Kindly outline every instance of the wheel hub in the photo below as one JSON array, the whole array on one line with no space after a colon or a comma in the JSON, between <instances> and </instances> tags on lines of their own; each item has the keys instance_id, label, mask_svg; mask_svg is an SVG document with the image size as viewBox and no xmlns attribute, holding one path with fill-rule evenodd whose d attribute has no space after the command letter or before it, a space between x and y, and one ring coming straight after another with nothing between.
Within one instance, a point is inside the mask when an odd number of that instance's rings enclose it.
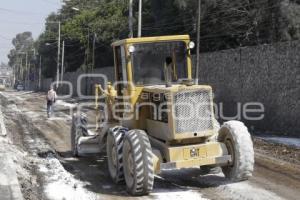
<instances>
[{"instance_id":1,"label":"wheel hub","mask_svg":"<svg viewBox=\"0 0 300 200\"><path fill-rule=\"evenodd\" d=\"M231 139L230 138L226 138L225 143L226 146L229 154L230 156L231 154L232 160L230 164L233 165L235 160L234 149L233 143Z\"/></svg>"}]
</instances>

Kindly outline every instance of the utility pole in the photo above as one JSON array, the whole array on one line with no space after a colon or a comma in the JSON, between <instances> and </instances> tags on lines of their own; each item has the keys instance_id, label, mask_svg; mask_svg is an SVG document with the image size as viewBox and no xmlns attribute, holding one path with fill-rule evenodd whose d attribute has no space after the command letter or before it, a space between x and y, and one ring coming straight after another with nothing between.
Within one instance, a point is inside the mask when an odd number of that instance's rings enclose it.
<instances>
[{"instance_id":1,"label":"utility pole","mask_svg":"<svg viewBox=\"0 0 300 200\"><path fill-rule=\"evenodd\" d=\"M34 81L36 77L35 78L36 74L36 49L34 48L32 49L33 53L33 57L34 61L33 63L30 62L28 73L28 84L30 89L34 89L35 88L34 83ZM33 68L31 68L31 64L33 64ZM33 81L32 85L31 82L31 81ZM31 59L32 61L32 56ZM33 69L32 71L30 70ZM31 78L33 79L30 79Z\"/></svg>"},{"instance_id":2,"label":"utility pole","mask_svg":"<svg viewBox=\"0 0 300 200\"><path fill-rule=\"evenodd\" d=\"M61 38L61 23L59 20L58 25L58 45L57 60L57 76L56 74L57 78L56 83L56 88L58 88L59 84L59 75L60 59L60 54Z\"/></svg>"},{"instance_id":3,"label":"utility pole","mask_svg":"<svg viewBox=\"0 0 300 200\"><path fill-rule=\"evenodd\" d=\"M93 53L92 57L93 55L92 62L92 68L95 69L95 50L96 38L96 36L97 38L96 33L94 33L93 44Z\"/></svg>"},{"instance_id":4,"label":"utility pole","mask_svg":"<svg viewBox=\"0 0 300 200\"><path fill-rule=\"evenodd\" d=\"M138 37L141 37L142 35L142 0L139 0L139 14L138 29Z\"/></svg>"},{"instance_id":5,"label":"utility pole","mask_svg":"<svg viewBox=\"0 0 300 200\"><path fill-rule=\"evenodd\" d=\"M91 51L90 46L90 29L88 26L88 47L87 51L86 60L85 72L86 74L90 73L89 71L91 67L89 66L91 65L90 60L90 49ZM87 96L88 94L88 78L85 78L85 90Z\"/></svg>"},{"instance_id":6,"label":"utility pole","mask_svg":"<svg viewBox=\"0 0 300 200\"><path fill-rule=\"evenodd\" d=\"M63 81L64 71L64 64L65 50L65 41L63 40L62 54L61 69L61 81Z\"/></svg>"},{"instance_id":7,"label":"utility pole","mask_svg":"<svg viewBox=\"0 0 300 200\"><path fill-rule=\"evenodd\" d=\"M40 54L39 59L39 80L38 85L40 91L41 89L41 82L42 68L42 57Z\"/></svg>"},{"instance_id":8,"label":"utility pole","mask_svg":"<svg viewBox=\"0 0 300 200\"><path fill-rule=\"evenodd\" d=\"M22 62L22 57L21 59L19 55L19 62L16 73L16 81L19 81L20 79L21 74Z\"/></svg>"},{"instance_id":9,"label":"utility pole","mask_svg":"<svg viewBox=\"0 0 300 200\"><path fill-rule=\"evenodd\" d=\"M16 78L16 72L17 64L14 64L13 69L13 75L12 79L13 77L12 83L13 85L11 86L14 86Z\"/></svg>"},{"instance_id":10,"label":"utility pole","mask_svg":"<svg viewBox=\"0 0 300 200\"><path fill-rule=\"evenodd\" d=\"M195 80L196 84L199 84L199 76L200 60L200 40L201 34L200 36L201 30L201 26L200 28L201 24L201 0L198 0L198 13L197 30L197 50L196 71L196 76Z\"/></svg>"},{"instance_id":11,"label":"utility pole","mask_svg":"<svg viewBox=\"0 0 300 200\"><path fill-rule=\"evenodd\" d=\"M86 74L90 68L91 63L89 62L91 61L90 58L90 49L91 51L90 46L90 29L88 26L88 38L87 36L88 42L87 56L86 61Z\"/></svg>"},{"instance_id":12,"label":"utility pole","mask_svg":"<svg viewBox=\"0 0 300 200\"><path fill-rule=\"evenodd\" d=\"M132 38L133 38L133 0L129 0L129 32L130 30L129 37Z\"/></svg>"},{"instance_id":13,"label":"utility pole","mask_svg":"<svg viewBox=\"0 0 300 200\"><path fill-rule=\"evenodd\" d=\"M31 62L30 60L28 65L27 72L27 76L26 74L27 80L27 90L30 90L30 77L29 79L30 74Z\"/></svg>"},{"instance_id":14,"label":"utility pole","mask_svg":"<svg viewBox=\"0 0 300 200\"><path fill-rule=\"evenodd\" d=\"M24 69L25 73L24 84L25 89L28 89L26 88L27 86L27 78L28 64L28 52L26 52L25 57L26 57L25 66L25 71Z\"/></svg>"},{"instance_id":15,"label":"utility pole","mask_svg":"<svg viewBox=\"0 0 300 200\"><path fill-rule=\"evenodd\" d=\"M19 80L22 80L24 78L23 75L23 57L21 57L20 69L20 73L18 77ZM24 84L24 83L23 82L23 84Z\"/></svg>"}]
</instances>

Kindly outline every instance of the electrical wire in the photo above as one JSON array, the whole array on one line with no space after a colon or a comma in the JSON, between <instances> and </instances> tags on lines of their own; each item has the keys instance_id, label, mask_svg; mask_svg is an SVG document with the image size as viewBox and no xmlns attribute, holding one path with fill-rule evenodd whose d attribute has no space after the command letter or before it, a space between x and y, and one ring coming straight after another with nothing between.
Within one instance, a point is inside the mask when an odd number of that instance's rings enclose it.
<instances>
[{"instance_id":1,"label":"electrical wire","mask_svg":"<svg viewBox=\"0 0 300 200\"><path fill-rule=\"evenodd\" d=\"M43 24L45 23L37 22L31 22L33 23L27 22L22 22L12 21L4 20L0 20L1 23L7 24L11 24L26 25L36 25L41 24L39 25Z\"/></svg>"},{"instance_id":2,"label":"electrical wire","mask_svg":"<svg viewBox=\"0 0 300 200\"><path fill-rule=\"evenodd\" d=\"M252 3L246 4L242 6L238 7L235 7L235 9L243 8L251 6L267 5L266 4L268 3L266 2L261 2L259 3ZM223 13L225 11L219 11L217 12L209 12L204 15L206 18L211 17L215 17L219 14ZM176 24L179 22L174 22L174 20L170 19L170 22L162 23L157 23L158 26L163 26ZM177 18L180 18L180 16L185 16L190 17L192 16L188 16L185 12L182 14L176 15ZM281 4L276 4L278 5L268 6L267 9L279 7L280 5ZM193 21L194 19L190 18L192 19L188 19L185 21ZM144 27L148 28L147 24L146 27L144 24L143 28ZM260 7L259 9L261 10ZM221 5L220 3L219 5Z\"/></svg>"},{"instance_id":3,"label":"electrical wire","mask_svg":"<svg viewBox=\"0 0 300 200\"><path fill-rule=\"evenodd\" d=\"M165 26L161 27L155 26L156 27L152 26L143 26L143 30L147 30L164 29L170 29L171 27L176 28L184 26L195 25L195 23L187 23L189 24L184 24L172 26ZM222 16L222 20L229 19L233 17L239 17L240 15L236 14L238 15L234 15L230 14L232 15ZM271 9L278 7L278 5L274 6L272 6L260 9L259 11L263 11ZM201 20L201 24L204 24L211 21L212 20L206 19L205 20ZM206 15L205 17L207 17Z\"/></svg>"},{"instance_id":4,"label":"electrical wire","mask_svg":"<svg viewBox=\"0 0 300 200\"><path fill-rule=\"evenodd\" d=\"M30 12L24 11L16 10L4 8L0 7L0 11L12 13L16 14L25 15L46 15L43 13Z\"/></svg>"},{"instance_id":5,"label":"electrical wire","mask_svg":"<svg viewBox=\"0 0 300 200\"><path fill-rule=\"evenodd\" d=\"M233 31L233 33L221 34L215 34L217 33L211 34L201 35L201 39L202 41L204 40L208 40L208 39L210 40L222 38L230 36L231 37L241 36L249 33L248 30L246 31ZM270 22L259 23L260 26L265 25L265 26L268 25L273 24ZM282 20L278 20L279 23L284 23L288 21L283 19ZM221 32L220 33L225 31L227 30L220 30L217 32ZM192 37L191 39L196 40L194 39L197 39Z\"/></svg>"},{"instance_id":6,"label":"electrical wire","mask_svg":"<svg viewBox=\"0 0 300 200\"><path fill-rule=\"evenodd\" d=\"M0 39L1 37L2 39L11 41L12 40L2 35L0 35Z\"/></svg>"},{"instance_id":7,"label":"electrical wire","mask_svg":"<svg viewBox=\"0 0 300 200\"><path fill-rule=\"evenodd\" d=\"M42 0L42 2L44 2L48 4L54 5L58 6L56 5L61 5L61 3L53 2L49 0Z\"/></svg>"},{"instance_id":8,"label":"electrical wire","mask_svg":"<svg viewBox=\"0 0 300 200\"><path fill-rule=\"evenodd\" d=\"M238 36L242 34L246 34L247 32L248 31L244 32L236 32L233 34L219 34L209 35L203 36L201 40L208 39L212 39L220 37L231 36ZM181 22L176 22L174 23L168 23L168 25L174 24L174 26L164 26L163 29L174 30L175 30L181 27L195 26L195 23L192 23L176 24ZM163 28L155 26L145 26L144 25L143 30L147 30L151 31L156 30L160 30ZM278 5L273 5L275 6L270 6L266 8L260 9L258 7L258 11L264 11L262 10L272 9L278 7ZM241 15L237 14L236 16L232 14L221 18L223 19L222 20L234 17L237 17ZM205 17L207 17L215 15L218 13L223 13L221 12L213 12L215 13L210 13L210 15L205 15ZM205 23L209 23L211 21L209 20L204 20L201 22ZM251 4L247 4L249 5L241 6L241 8L252 6L251 5ZM263 3L256 3L255 5L263 4L267 4L265 2ZM189 22L194 20L193 19L189 19L185 22ZM265 22L264 24L269 24L272 22ZM243 26L247 25L247 23L246 24L242 24L239 26ZM79 46L77 45L67 45L70 46ZM262 23L259 23L258 26L261 25L262 25ZM82 55L86 53L84 53L79 54ZM161 25L163 24L159 24L157 25ZM49 39L44 39L47 40Z\"/></svg>"}]
</instances>

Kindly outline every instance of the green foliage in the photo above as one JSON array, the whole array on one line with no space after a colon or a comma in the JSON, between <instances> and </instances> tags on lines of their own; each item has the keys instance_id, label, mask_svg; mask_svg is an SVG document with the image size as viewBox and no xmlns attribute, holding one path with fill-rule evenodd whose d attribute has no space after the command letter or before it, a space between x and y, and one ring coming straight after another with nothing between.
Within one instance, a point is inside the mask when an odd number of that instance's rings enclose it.
<instances>
[{"instance_id":1,"label":"green foliage","mask_svg":"<svg viewBox=\"0 0 300 200\"><path fill-rule=\"evenodd\" d=\"M110 44L114 41L128 37L128 0L91 0L87 1L77 0L68 0L58 13L51 13L46 20L45 29L35 44L43 59L43 74L47 77L52 77L56 74L57 56L58 20L62 23L61 32L62 40L66 42L65 51L65 66L67 71L74 71L79 68L88 69L95 67L101 67L114 64ZM250 45L255 45L296 39L300 39L300 6L299 0L231 0L202 0L201 11L201 52L213 51ZM171 35L180 34L190 34L193 40L196 40L196 30L198 1L194 0L143 0L143 36ZM138 0L134 0L134 35L137 35ZM10 64L15 63L14 58L15 50L12 50L10 57ZM92 66L93 60L93 49L95 49L95 66ZM16 49L18 49L20 44L16 41ZM95 40L95 47L93 44ZM47 43L51 45L44 45Z\"/></svg>"},{"instance_id":2,"label":"green foliage","mask_svg":"<svg viewBox=\"0 0 300 200\"><path fill-rule=\"evenodd\" d=\"M294 0L295 1L291 0L289 1L285 1L281 4L281 8L280 11L282 14L281 19L282 19L280 24L281 28L281 33L283 41L284 40L293 40L300 39L300 1Z\"/></svg>"},{"instance_id":3,"label":"green foliage","mask_svg":"<svg viewBox=\"0 0 300 200\"><path fill-rule=\"evenodd\" d=\"M0 64L0 68L6 68L11 67L5 63L1 62Z\"/></svg>"},{"instance_id":4,"label":"green foliage","mask_svg":"<svg viewBox=\"0 0 300 200\"><path fill-rule=\"evenodd\" d=\"M127 25L128 8L127 3L123 1L115 1L95 0L87 1L84 5L83 1L75 0L67 2L62 8L60 14L52 14L47 18L45 32L39 37L39 51L44 58L43 63L44 69L43 73L46 77L55 75L56 69L58 26L56 22L61 21L62 25L61 30L61 40L66 42L65 51L65 65L67 71L74 71L80 67L84 69L88 69L92 68L93 52L93 42L95 39L95 67L99 67L107 65L112 65L112 51L109 45L114 41L122 38L126 38L128 34L128 23ZM44 43L54 43L50 46L45 46Z\"/></svg>"},{"instance_id":5,"label":"green foliage","mask_svg":"<svg viewBox=\"0 0 300 200\"><path fill-rule=\"evenodd\" d=\"M28 53L28 60L34 59L33 58L33 54L32 50L34 47L34 43L31 32L26 32L18 34L17 34L15 38L12 41L12 43L14 47L14 49L12 49L8 55L9 61L9 65L12 66L16 65L20 65L20 61L21 59L24 60L25 58L24 54Z\"/></svg>"},{"instance_id":6,"label":"green foliage","mask_svg":"<svg viewBox=\"0 0 300 200\"><path fill-rule=\"evenodd\" d=\"M299 39L300 27L300 9L299 1L295 0L229 0L202 0L201 11L201 51L214 51L223 49L234 48L241 46L255 45L290 40ZM176 4L181 10L190 11L196 15L197 10L197 1L187 0L177 0ZM196 34L195 29L189 32L191 36L195 39Z\"/></svg>"}]
</instances>

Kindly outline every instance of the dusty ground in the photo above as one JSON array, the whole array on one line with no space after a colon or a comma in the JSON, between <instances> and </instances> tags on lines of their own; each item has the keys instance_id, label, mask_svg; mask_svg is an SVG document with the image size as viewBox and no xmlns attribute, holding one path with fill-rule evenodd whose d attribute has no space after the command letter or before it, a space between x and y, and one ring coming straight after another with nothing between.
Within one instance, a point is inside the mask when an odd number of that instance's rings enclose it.
<instances>
[{"instance_id":1,"label":"dusty ground","mask_svg":"<svg viewBox=\"0 0 300 200\"><path fill-rule=\"evenodd\" d=\"M196 168L183 170L167 171L156 177L154 191L150 196L133 198L128 196L123 185L116 185L112 183L108 174L105 155L99 155L77 159L70 157L70 142L69 138L70 126L70 105L59 101L56 110L56 116L49 121L46 117L44 96L36 93L5 92L0 95L1 103L7 129L14 144L17 156L15 160L24 198L32 200L39 199L143 199L249 199L298 199L300 192L299 149L291 148L284 145L275 145L254 137L256 156L256 162L254 176L248 181L241 183L228 183L222 174L201 175L200 170Z\"/></svg>"},{"instance_id":2,"label":"dusty ground","mask_svg":"<svg viewBox=\"0 0 300 200\"><path fill-rule=\"evenodd\" d=\"M300 165L300 148L292 147L287 145L274 143L268 142L262 139L258 138L254 138L254 142L256 150L256 151L269 156L278 158L285 161L290 162L295 164Z\"/></svg>"}]
</instances>

